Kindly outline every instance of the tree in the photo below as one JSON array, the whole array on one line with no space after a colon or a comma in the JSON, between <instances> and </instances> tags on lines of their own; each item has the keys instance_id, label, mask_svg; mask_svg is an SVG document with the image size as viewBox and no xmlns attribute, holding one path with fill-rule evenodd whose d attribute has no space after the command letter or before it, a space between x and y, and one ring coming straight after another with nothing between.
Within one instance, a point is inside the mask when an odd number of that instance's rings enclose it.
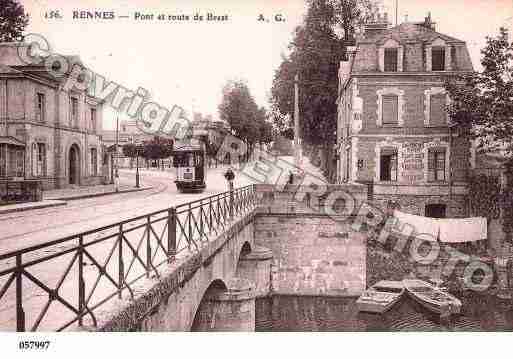
<instances>
[{"instance_id":1,"label":"tree","mask_svg":"<svg viewBox=\"0 0 513 359\"><path fill-rule=\"evenodd\" d=\"M173 149L173 140L165 138L158 137L154 137L153 139L144 143L143 151L142 156L147 160L156 160L158 161L171 156Z\"/></svg>"},{"instance_id":2,"label":"tree","mask_svg":"<svg viewBox=\"0 0 513 359\"><path fill-rule=\"evenodd\" d=\"M353 40L356 28L369 20L372 14L377 8L377 3L370 0L339 0L335 2L336 16L339 25L343 31L343 37L346 42Z\"/></svg>"},{"instance_id":3,"label":"tree","mask_svg":"<svg viewBox=\"0 0 513 359\"><path fill-rule=\"evenodd\" d=\"M130 158L130 168L134 167L133 166L133 160L137 155L137 148L135 144L132 143L122 144L122 152L124 156Z\"/></svg>"},{"instance_id":4,"label":"tree","mask_svg":"<svg viewBox=\"0 0 513 359\"><path fill-rule=\"evenodd\" d=\"M273 118L276 127L281 128L281 133L289 135L292 127L292 116L284 117L284 114L294 114L294 75L299 74L299 92L300 126L301 136L306 145L314 145L322 149L323 167L327 175L334 171L332 157L332 148L336 141L337 118L338 76L339 62L346 57L346 47L350 42L346 41L353 38L356 25L364 20L375 7L375 2L370 0L309 0L307 13L302 25L296 28L294 38L289 47L290 52L289 56L283 56L282 62L275 75L271 92L273 107L280 114L274 113ZM337 26L343 27L343 39L339 38L336 31Z\"/></svg>"},{"instance_id":5,"label":"tree","mask_svg":"<svg viewBox=\"0 0 513 359\"><path fill-rule=\"evenodd\" d=\"M446 79L446 87L452 100L448 110L449 115L453 123L459 128L474 137L479 139L480 146L489 150L500 150L509 158L513 160L513 43L508 40L509 35L507 29L501 28L498 37L487 37L487 45L481 52L483 56L481 63L484 71L461 76L454 80Z\"/></svg>"},{"instance_id":6,"label":"tree","mask_svg":"<svg viewBox=\"0 0 513 359\"><path fill-rule=\"evenodd\" d=\"M480 73L476 72L460 77L455 80L446 79L446 86L452 102L448 107L449 116L454 125L463 133L477 139L478 146L488 151L498 151L505 157L506 177L507 188L504 189L500 202L503 209L503 227L506 234L506 239L511 242L513 235L513 207L510 203L513 199L513 42L509 42L508 29L500 28L498 36L494 37L487 37L487 45L481 52L483 56L481 63L484 70ZM491 210L481 212L491 212Z\"/></svg>"},{"instance_id":7,"label":"tree","mask_svg":"<svg viewBox=\"0 0 513 359\"><path fill-rule=\"evenodd\" d=\"M18 1L12 0L0 0L0 42L5 42L22 41L23 37L22 33L27 25L30 17L24 11L24 7Z\"/></svg>"},{"instance_id":8,"label":"tree","mask_svg":"<svg viewBox=\"0 0 513 359\"><path fill-rule=\"evenodd\" d=\"M253 145L257 142L259 109L245 81L241 80L231 80L224 86L222 102L219 106L219 113L220 119L228 123L234 135L244 142L248 146L247 156L249 156L253 149Z\"/></svg>"}]
</instances>

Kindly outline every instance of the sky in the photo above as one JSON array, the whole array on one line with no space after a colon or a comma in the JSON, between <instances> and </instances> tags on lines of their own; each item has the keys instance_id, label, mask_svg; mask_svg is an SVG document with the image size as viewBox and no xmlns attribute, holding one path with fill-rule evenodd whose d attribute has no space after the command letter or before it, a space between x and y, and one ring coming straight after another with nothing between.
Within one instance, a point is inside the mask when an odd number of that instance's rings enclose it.
<instances>
[{"instance_id":1,"label":"sky","mask_svg":"<svg viewBox=\"0 0 513 359\"><path fill-rule=\"evenodd\" d=\"M286 54L296 26L300 24L306 11L306 3L302 0L167 0L126 1L120 0L106 0L98 1L28 0L22 2L30 16L30 23L25 32L40 34L46 38L55 53L79 55L86 66L106 78L134 91L140 86L148 90L152 100L170 109L176 104L186 110L210 114L217 118L217 108L221 100L223 86L229 79L245 79L257 103L267 107L274 74L281 62L282 54ZM497 34L500 26L513 27L513 0L398 0L398 21L422 21L430 10L433 21L437 22L437 30L467 42L474 66L479 71L480 50L485 44L485 36ZM157 15L189 15L192 19L195 13L205 15L211 13L219 16L228 15L228 21L202 21L158 20ZM73 19L73 11L113 11L116 16L125 15L130 17L111 20ZM111 109L105 109L103 129L113 129L118 114ZM394 22L395 0L382 0L383 10L389 12L389 18ZM62 19L46 19L45 14L53 10L59 10ZM136 12L146 15L154 14L153 19L134 19ZM279 15L286 21L273 21L275 15ZM270 21L258 21L260 14ZM127 118L121 114L120 119Z\"/></svg>"}]
</instances>

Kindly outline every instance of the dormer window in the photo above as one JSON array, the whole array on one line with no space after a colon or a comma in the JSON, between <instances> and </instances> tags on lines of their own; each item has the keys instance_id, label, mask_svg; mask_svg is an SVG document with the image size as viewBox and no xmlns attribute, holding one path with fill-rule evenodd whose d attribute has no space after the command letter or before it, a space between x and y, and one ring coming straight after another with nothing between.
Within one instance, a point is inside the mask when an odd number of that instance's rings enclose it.
<instances>
[{"instance_id":1,"label":"dormer window","mask_svg":"<svg viewBox=\"0 0 513 359\"><path fill-rule=\"evenodd\" d=\"M444 71L445 69L445 48L443 47L433 47L432 50L432 71Z\"/></svg>"},{"instance_id":2,"label":"dormer window","mask_svg":"<svg viewBox=\"0 0 513 359\"><path fill-rule=\"evenodd\" d=\"M451 46L444 41L442 38L437 38L429 44L426 45L426 63L425 63L427 71L451 71L452 67L451 65L452 59L452 55Z\"/></svg>"},{"instance_id":3,"label":"dormer window","mask_svg":"<svg viewBox=\"0 0 513 359\"><path fill-rule=\"evenodd\" d=\"M397 41L391 38L378 47L378 60L379 71L388 72L403 72L403 46Z\"/></svg>"},{"instance_id":4,"label":"dormer window","mask_svg":"<svg viewBox=\"0 0 513 359\"><path fill-rule=\"evenodd\" d=\"M385 48L384 57L384 71L387 72L397 72L398 56L398 49L396 48Z\"/></svg>"}]
</instances>

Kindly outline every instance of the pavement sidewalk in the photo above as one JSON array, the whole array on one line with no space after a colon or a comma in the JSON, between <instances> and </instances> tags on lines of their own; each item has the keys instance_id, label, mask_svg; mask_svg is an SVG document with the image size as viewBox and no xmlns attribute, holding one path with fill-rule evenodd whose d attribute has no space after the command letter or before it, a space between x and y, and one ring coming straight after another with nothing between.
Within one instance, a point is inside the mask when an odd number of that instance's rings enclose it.
<instances>
[{"instance_id":1,"label":"pavement sidewalk","mask_svg":"<svg viewBox=\"0 0 513 359\"><path fill-rule=\"evenodd\" d=\"M0 214L38 209L57 206L66 205L66 201L103 196L107 195L141 191L147 190L154 187L148 186L143 186L139 188L136 188L131 185L120 184L118 192L113 184L108 185L102 185L72 188L48 190L43 192L43 200L36 202L29 202L0 206Z\"/></svg>"},{"instance_id":2,"label":"pavement sidewalk","mask_svg":"<svg viewBox=\"0 0 513 359\"><path fill-rule=\"evenodd\" d=\"M101 185L73 188L49 190L43 192L43 200L72 200L95 197L119 193L124 193L141 191L151 189L151 186L136 188L132 185L120 184L117 192L114 184L109 184L107 185Z\"/></svg>"},{"instance_id":3,"label":"pavement sidewalk","mask_svg":"<svg viewBox=\"0 0 513 359\"><path fill-rule=\"evenodd\" d=\"M66 205L66 201L60 200L44 200L37 202L29 202L0 206L0 214L5 214L15 212L25 211L34 209L38 209L57 206Z\"/></svg>"}]
</instances>

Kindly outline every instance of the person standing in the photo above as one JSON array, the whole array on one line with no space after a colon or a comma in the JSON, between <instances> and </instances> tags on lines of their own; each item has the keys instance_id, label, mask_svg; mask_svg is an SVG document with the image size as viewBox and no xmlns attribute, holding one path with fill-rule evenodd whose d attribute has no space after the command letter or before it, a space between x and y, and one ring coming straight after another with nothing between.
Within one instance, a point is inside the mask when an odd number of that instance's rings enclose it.
<instances>
[{"instance_id":1,"label":"person standing","mask_svg":"<svg viewBox=\"0 0 513 359\"><path fill-rule=\"evenodd\" d=\"M228 183L228 190L233 191L233 182L235 178L235 175L231 167L230 166L226 172L225 172L224 176Z\"/></svg>"}]
</instances>

